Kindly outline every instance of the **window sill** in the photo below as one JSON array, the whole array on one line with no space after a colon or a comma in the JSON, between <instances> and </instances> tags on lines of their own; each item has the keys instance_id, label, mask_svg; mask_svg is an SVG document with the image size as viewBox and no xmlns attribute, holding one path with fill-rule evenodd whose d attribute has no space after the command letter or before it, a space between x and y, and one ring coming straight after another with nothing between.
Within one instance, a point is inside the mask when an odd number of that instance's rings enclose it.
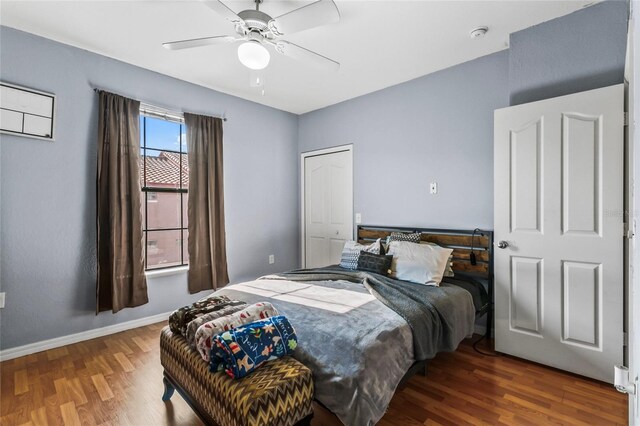
<instances>
[{"instance_id":1,"label":"window sill","mask_svg":"<svg viewBox=\"0 0 640 426\"><path fill-rule=\"evenodd\" d=\"M152 278L170 276L180 274L189 270L189 266L179 266L179 267L163 269L159 270L152 270L144 272L147 278Z\"/></svg>"}]
</instances>

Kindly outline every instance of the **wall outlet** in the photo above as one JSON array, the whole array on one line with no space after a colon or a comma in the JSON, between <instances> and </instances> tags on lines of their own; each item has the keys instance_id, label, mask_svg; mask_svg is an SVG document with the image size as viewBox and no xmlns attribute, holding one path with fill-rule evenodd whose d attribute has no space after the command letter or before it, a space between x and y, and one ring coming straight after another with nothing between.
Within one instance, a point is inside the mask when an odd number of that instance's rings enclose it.
<instances>
[{"instance_id":1,"label":"wall outlet","mask_svg":"<svg viewBox=\"0 0 640 426\"><path fill-rule=\"evenodd\" d=\"M430 194L437 194L438 189L437 188L437 182L431 182L430 185Z\"/></svg>"},{"instance_id":2,"label":"wall outlet","mask_svg":"<svg viewBox=\"0 0 640 426\"><path fill-rule=\"evenodd\" d=\"M272 253L270 256L269 254L268 260L269 264L274 264L275 262L275 257Z\"/></svg>"},{"instance_id":3,"label":"wall outlet","mask_svg":"<svg viewBox=\"0 0 640 426\"><path fill-rule=\"evenodd\" d=\"M4 308L5 306L5 292L0 292L0 308Z\"/></svg>"},{"instance_id":4,"label":"wall outlet","mask_svg":"<svg viewBox=\"0 0 640 426\"><path fill-rule=\"evenodd\" d=\"M355 216L355 223L357 224L361 224L362 222L362 218L361 213L356 213Z\"/></svg>"}]
</instances>

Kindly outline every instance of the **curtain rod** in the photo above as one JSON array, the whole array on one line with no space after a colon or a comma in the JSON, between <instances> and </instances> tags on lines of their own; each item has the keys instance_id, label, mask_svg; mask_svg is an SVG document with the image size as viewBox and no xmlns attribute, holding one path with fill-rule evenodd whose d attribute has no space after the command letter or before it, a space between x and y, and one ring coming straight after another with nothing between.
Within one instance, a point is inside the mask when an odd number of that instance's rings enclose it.
<instances>
[{"instance_id":1,"label":"curtain rod","mask_svg":"<svg viewBox=\"0 0 640 426\"><path fill-rule=\"evenodd\" d=\"M181 112L173 112L164 108L160 107L141 101L141 109L148 115L153 115L153 116L177 119L184 120ZM100 89L94 87L93 90L96 93L100 91L104 91L110 93L116 94L120 96L124 96L117 93L107 90ZM223 116L213 116L211 117L219 118L226 122L227 118Z\"/></svg>"}]
</instances>

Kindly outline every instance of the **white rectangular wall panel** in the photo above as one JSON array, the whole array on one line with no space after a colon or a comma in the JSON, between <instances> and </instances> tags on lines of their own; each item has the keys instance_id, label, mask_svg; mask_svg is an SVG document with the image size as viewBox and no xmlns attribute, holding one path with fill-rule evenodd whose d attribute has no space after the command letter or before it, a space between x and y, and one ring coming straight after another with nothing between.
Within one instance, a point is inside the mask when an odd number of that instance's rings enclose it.
<instances>
[{"instance_id":1,"label":"white rectangular wall panel","mask_svg":"<svg viewBox=\"0 0 640 426\"><path fill-rule=\"evenodd\" d=\"M309 265L306 267L313 268L317 267L326 266L320 261L314 263L314 259L324 259L326 255L325 254L325 248L326 242L324 238L311 236L307 240L307 245L308 261Z\"/></svg>"},{"instance_id":2,"label":"white rectangular wall panel","mask_svg":"<svg viewBox=\"0 0 640 426\"><path fill-rule=\"evenodd\" d=\"M47 138L51 135L52 131L52 118L48 118L26 114L25 113L23 123L23 130L26 135L32 135Z\"/></svg>"},{"instance_id":3,"label":"white rectangular wall panel","mask_svg":"<svg viewBox=\"0 0 640 426\"><path fill-rule=\"evenodd\" d=\"M542 127L542 118L525 126L521 130L510 132L510 168L511 194L510 211L511 231L540 231L541 217L541 211L540 207L541 193L540 170L542 137L541 133Z\"/></svg>"},{"instance_id":4,"label":"white rectangular wall panel","mask_svg":"<svg viewBox=\"0 0 640 426\"><path fill-rule=\"evenodd\" d=\"M10 110L0 109L0 124L2 128L12 132L22 132L23 114Z\"/></svg>"},{"instance_id":5,"label":"white rectangular wall panel","mask_svg":"<svg viewBox=\"0 0 640 426\"><path fill-rule=\"evenodd\" d=\"M308 205L307 207L309 211L309 222L313 224L323 224L325 219L324 218L324 197L308 197L306 201ZM325 182L324 169L322 166L310 166L307 179L309 185L314 188L319 192L324 193L325 191Z\"/></svg>"},{"instance_id":6,"label":"white rectangular wall panel","mask_svg":"<svg viewBox=\"0 0 640 426\"><path fill-rule=\"evenodd\" d=\"M346 218L344 213L347 208L346 204L349 199L345 193L344 186L348 177L346 168L341 164L332 164L329 168L331 189L330 195L330 213L331 211L330 223L336 225L340 225L344 224L346 220L352 218Z\"/></svg>"},{"instance_id":7,"label":"white rectangular wall panel","mask_svg":"<svg viewBox=\"0 0 640 426\"><path fill-rule=\"evenodd\" d=\"M563 220L562 225L564 233L573 233L587 235L599 235L600 231L601 189L600 168L601 156L601 130L600 117L573 113L565 114L562 117L562 212Z\"/></svg>"},{"instance_id":8,"label":"white rectangular wall panel","mask_svg":"<svg viewBox=\"0 0 640 426\"><path fill-rule=\"evenodd\" d=\"M343 248L346 242L346 239L332 238L330 241L330 254L331 264L339 264L341 260L341 256Z\"/></svg>"},{"instance_id":9,"label":"white rectangular wall panel","mask_svg":"<svg viewBox=\"0 0 640 426\"><path fill-rule=\"evenodd\" d=\"M519 331L536 335L540 335L542 317L541 301L543 268L542 267L542 259L519 257L515 256L511 258L511 269L512 273L510 297L510 326L513 331Z\"/></svg>"},{"instance_id":10,"label":"white rectangular wall panel","mask_svg":"<svg viewBox=\"0 0 640 426\"><path fill-rule=\"evenodd\" d=\"M601 265L592 263L565 261L563 265L562 281L563 291L562 311L563 323L563 342L596 349L600 349L600 340L599 336L601 326L600 322L601 316Z\"/></svg>"},{"instance_id":11,"label":"white rectangular wall panel","mask_svg":"<svg viewBox=\"0 0 640 426\"><path fill-rule=\"evenodd\" d=\"M54 129L55 95L6 83L0 81L0 132L8 134L52 140L54 139Z\"/></svg>"}]
</instances>

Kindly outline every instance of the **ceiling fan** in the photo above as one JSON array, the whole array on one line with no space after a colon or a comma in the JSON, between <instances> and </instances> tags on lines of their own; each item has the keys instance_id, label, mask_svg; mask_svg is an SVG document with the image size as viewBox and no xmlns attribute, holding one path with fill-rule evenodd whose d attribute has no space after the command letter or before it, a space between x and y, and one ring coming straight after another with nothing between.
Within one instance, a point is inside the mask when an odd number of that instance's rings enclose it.
<instances>
[{"instance_id":1,"label":"ceiling fan","mask_svg":"<svg viewBox=\"0 0 640 426\"><path fill-rule=\"evenodd\" d=\"M237 14L219 0L202 0L206 5L235 25L236 36L225 35L192 39L163 43L163 47L172 50L186 49L204 46L243 42L238 48L238 56L240 61L250 69L257 70L265 68L269 63L270 55L265 46L270 46L278 53L313 66L325 71L337 71L340 66L338 62L280 38L282 36L339 21L340 17L338 9L333 0L320 0L274 18L258 9L263 0L255 0L256 8L242 11Z\"/></svg>"}]
</instances>

